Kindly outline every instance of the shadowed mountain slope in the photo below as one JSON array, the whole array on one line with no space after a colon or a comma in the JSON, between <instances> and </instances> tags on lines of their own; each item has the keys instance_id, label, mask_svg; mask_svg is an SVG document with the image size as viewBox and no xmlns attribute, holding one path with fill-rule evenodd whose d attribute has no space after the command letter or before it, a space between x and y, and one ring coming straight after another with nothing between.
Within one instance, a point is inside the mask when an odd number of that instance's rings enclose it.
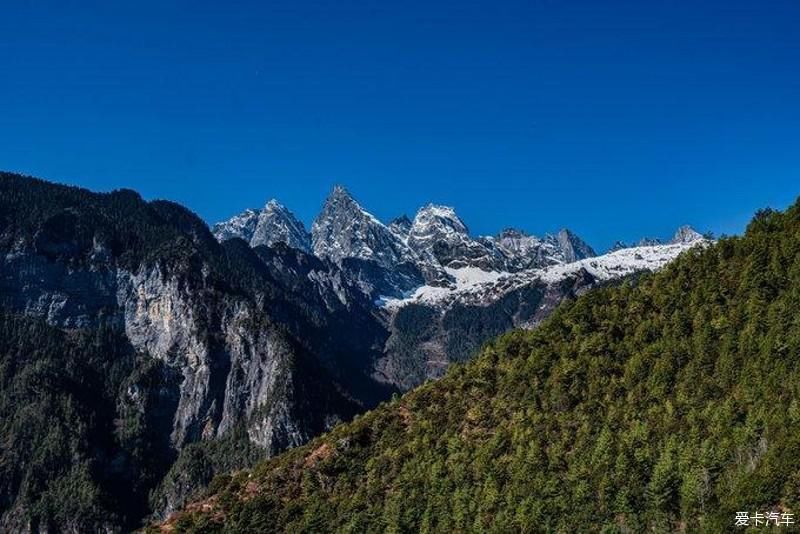
<instances>
[{"instance_id":1,"label":"shadowed mountain slope","mask_svg":"<svg viewBox=\"0 0 800 534\"><path fill-rule=\"evenodd\" d=\"M599 288L561 306L535 330L512 332L487 345L473 361L451 368L443 379L427 384L310 442L249 470L216 479L208 495L163 526L167 529L209 532L369 532L696 531L719 532L732 529L736 510L788 512L800 510L800 431L800 208L797 203L785 212L759 211L742 238L727 238L712 246L688 251L658 274L647 274L616 287Z\"/></svg>"}]
</instances>

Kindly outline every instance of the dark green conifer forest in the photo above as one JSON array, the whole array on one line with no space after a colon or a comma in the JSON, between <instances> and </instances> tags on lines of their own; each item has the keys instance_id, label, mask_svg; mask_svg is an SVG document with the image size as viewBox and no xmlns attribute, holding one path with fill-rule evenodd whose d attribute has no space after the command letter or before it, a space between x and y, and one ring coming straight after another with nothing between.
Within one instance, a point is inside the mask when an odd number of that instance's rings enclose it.
<instances>
[{"instance_id":1,"label":"dark green conifer forest","mask_svg":"<svg viewBox=\"0 0 800 534\"><path fill-rule=\"evenodd\" d=\"M452 368L442 380L429 383L307 444L248 470L217 478L206 496L167 524L180 531L269 532L724 532L733 530L737 510L794 512L800 509L800 202L784 212L759 211L742 237L725 238L712 246L686 253L663 271L590 292L564 305L537 330L512 332L487 345L473 361Z\"/></svg>"},{"instance_id":2,"label":"dark green conifer forest","mask_svg":"<svg viewBox=\"0 0 800 534\"><path fill-rule=\"evenodd\" d=\"M169 434L143 427L141 414L119 401L119 391L146 377L147 369L134 370L134 355L121 334L112 328L102 327L89 331L66 333L39 320L2 312L0 318L0 511L19 506L27 518L26 525L33 531L77 531L119 524L128 524L147 511L147 489L159 480L169 461Z\"/></svg>"}]
</instances>

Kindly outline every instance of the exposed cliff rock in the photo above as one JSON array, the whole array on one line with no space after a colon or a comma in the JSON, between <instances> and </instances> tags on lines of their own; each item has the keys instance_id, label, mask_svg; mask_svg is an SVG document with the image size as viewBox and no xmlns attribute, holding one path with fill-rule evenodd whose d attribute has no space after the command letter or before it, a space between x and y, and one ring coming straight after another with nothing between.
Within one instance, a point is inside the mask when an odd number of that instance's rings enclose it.
<instances>
[{"instance_id":1,"label":"exposed cliff rock","mask_svg":"<svg viewBox=\"0 0 800 534\"><path fill-rule=\"evenodd\" d=\"M146 409L169 421L167 455L178 455L189 444L221 439L243 424L249 442L268 455L301 443L391 394L391 390L370 379L373 335L384 335L379 328L365 328L361 339L339 339L344 312L357 323L371 318L372 306L357 312L343 285L337 288L345 295L333 305L337 282L321 267L317 272L318 290L302 293L271 274L268 263L248 246L233 239L220 247L203 222L184 209L169 203L146 203L130 191L100 195L3 173L0 177L0 209L4 223L0 231L0 293L4 310L46 320L54 328L91 331L102 326L117 330L136 354L127 388L119 399L120 410L133 413ZM157 364L159 391L133 377L137 369ZM162 511L177 507L190 490L178 495L162 495ZM188 484L191 491L208 479Z\"/></svg>"}]
</instances>

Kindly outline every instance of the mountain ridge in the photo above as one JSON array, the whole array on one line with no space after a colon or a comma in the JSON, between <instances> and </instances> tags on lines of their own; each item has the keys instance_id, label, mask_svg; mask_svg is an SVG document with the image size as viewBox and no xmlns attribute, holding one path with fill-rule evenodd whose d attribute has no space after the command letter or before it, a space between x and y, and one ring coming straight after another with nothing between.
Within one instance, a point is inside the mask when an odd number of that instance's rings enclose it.
<instances>
[{"instance_id":1,"label":"mountain ridge","mask_svg":"<svg viewBox=\"0 0 800 534\"><path fill-rule=\"evenodd\" d=\"M454 279L446 273L446 268L478 267L486 271L517 271L560 263L569 263L598 255L593 249L572 231L566 228L540 238L514 228L505 228L493 236L472 237L467 226L452 207L430 203L419 208L413 220L402 214L386 225L359 204L344 186L336 185L324 203L322 209L312 225L310 246L295 247L307 251L311 249L316 256L339 263L345 258L353 258L376 262L384 268L391 269L403 263L415 264L427 282L436 285L452 283ZM253 210L247 210L241 214L214 226L217 239L224 240L236 233L237 229L252 224ZM690 226L684 225L678 229L672 239L664 244L676 244L676 239L688 244L703 237ZM656 246L662 244L661 240L643 239L635 246ZM264 237L259 244L269 244L281 240L279 236L271 238ZM631 247L618 240L612 250ZM288 217L297 220L291 212L282 206ZM409 288L396 288L398 295ZM244 230L245 240L249 240Z\"/></svg>"},{"instance_id":2,"label":"mountain ridge","mask_svg":"<svg viewBox=\"0 0 800 534\"><path fill-rule=\"evenodd\" d=\"M563 301L642 269L657 269L689 247L689 243L568 262L542 254L541 268L514 267L514 272L485 270L469 262L482 257L505 260L496 243L459 233L454 241L428 241L420 256L398 238L414 223L408 218L386 226L360 207L343 189L335 191L339 206L329 212L331 227L343 228L355 253L372 243L370 254L321 258L286 242L303 233L276 201L247 213L221 237L189 209L165 200L146 201L131 189L101 193L0 172L0 326L16 340L44 325L42 349L30 342L0 351L0 378L14 387L0 388L0 408L4 408L0 440L16 446L0 452L0 530L18 530L29 524L52 530L67 517L76 530L132 529L145 513L161 519L206 485L215 473L238 469L302 443L401 392L442 376L450 364L467 361L486 341L515 327L534 328ZM47 414L33 414L45 423L29 428L15 406L43 407L39 394L55 399ZM49 373L42 382L36 370L58 370L60 353L71 367L69 388L60 388ZM254 244L255 231L264 214L279 218L263 244ZM25 489L55 484L82 490L70 497ZM89 425L65 406L98 406ZM420 289L443 292L444 299L404 301ZM398 258L376 254L383 239L396 249ZM60 469L39 469L34 457L57 463ZM65 335L87 340L76 345L64 344ZM458 258L459 246L479 253ZM64 458L53 453L61 449L74 452ZM445 268L437 257L454 260ZM557 238L547 242L557 254Z\"/></svg>"},{"instance_id":3,"label":"mountain ridge","mask_svg":"<svg viewBox=\"0 0 800 534\"><path fill-rule=\"evenodd\" d=\"M710 242L688 227L677 230L675 234L685 236L685 243L642 244L598 256L588 245L567 229L539 238L509 227L493 237L471 237L467 226L452 207L429 203L420 208L414 218L399 217L386 226L360 205L344 187L336 186L326 202L318 219L327 229L323 240L318 233L317 244L321 254L334 263L345 279L351 280L376 307L389 333L382 355L376 362L372 377L406 391L428 380L441 377L450 363L461 361L478 350L485 341L510 329L535 327L564 299L573 298L592 287L641 271L659 269L687 249ZM375 251L385 246L390 253L376 260ZM416 324L423 316L426 323L424 329ZM356 231L350 224L358 220Z\"/></svg>"},{"instance_id":4,"label":"mountain ridge","mask_svg":"<svg viewBox=\"0 0 800 534\"><path fill-rule=\"evenodd\" d=\"M218 478L211 491L158 528L183 532L254 531L264 527L278 531L551 531L729 531L742 508L792 516L800 507L798 456L800 438L793 425L800 421L800 394L795 386L800 376L800 212L800 199L783 213L767 209L756 214L742 238L725 238L710 246L691 249L661 271L586 293L564 304L535 330L510 332L487 345L480 355L449 373L302 446L251 469Z\"/></svg>"}]
</instances>

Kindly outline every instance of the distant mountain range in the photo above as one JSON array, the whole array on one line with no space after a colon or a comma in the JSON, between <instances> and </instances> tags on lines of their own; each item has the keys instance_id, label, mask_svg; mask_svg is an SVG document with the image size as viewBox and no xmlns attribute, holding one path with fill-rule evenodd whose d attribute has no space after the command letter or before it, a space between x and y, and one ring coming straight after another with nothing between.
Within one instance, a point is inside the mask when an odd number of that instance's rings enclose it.
<instances>
[{"instance_id":1,"label":"distant mountain range","mask_svg":"<svg viewBox=\"0 0 800 534\"><path fill-rule=\"evenodd\" d=\"M413 220L404 215L385 225L358 203L343 186L335 186L308 232L290 211L275 200L270 200L262 211L250 210L213 226L214 235L221 241L237 236L254 246L282 242L315 255L361 291L366 302L374 302L379 322L391 333L373 370L373 378L405 390L442 375L450 362L465 360L487 340L513 327L534 327L564 299L572 297L595 285L642 271L659 269L687 249L710 241L689 226L679 227L670 240L643 239L634 247L618 243L609 253L598 256L590 246L567 228L540 238L509 227L495 236L474 237L452 207L429 204L419 209ZM256 228L274 228L273 233L257 232Z\"/></svg>"},{"instance_id":2,"label":"distant mountain range","mask_svg":"<svg viewBox=\"0 0 800 534\"><path fill-rule=\"evenodd\" d=\"M309 232L288 209L273 201L210 228L191 211L167 201L147 202L129 189L102 194L8 173L0 173L0 328L5 334L0 363L0 443L14 444L0 449L0 530L99 530L135 527L147 513L163 517L210 481L215 472L236 469L304 442L401 392L441 375L451 362L468 360L488 339L516 327L533 328L565 299L637 272L661 268L684 251L709 241L686 227L670 243L622 249L600 256L567 229L541 239L510 228L493 237L473 237L451 207L423 206L412 220L404 216L385 225L361 207L343 187L334 188Z\"/></svg>"},{"instance_id":3,"label":"distant mountain range","mask_svg":"<svg viewBox=\"0 0 800 534\"><path fill-rule=\"evenodd\" d=\"M212 231L220 242L237 236L253 246L270 245L280 242L338 264L347 258L370 261L385 269L415 268L419 276L408 280L409 285L395 287L390 297L397 297L419 285L421 281L433 286L454 287L456 279L448 270L473 267L486 272L511 273L568 263L597 256L594 250L579 237L567 229L540 238L513 228L507 228L495 236L472 237L467 226L451 207L429 204L419 209L413 220L404 215L385 225L360 205L343 186L335 186L309 232L294 214L276 200L270 200L262 210L251 209L213 226ZM636 245L629 246L617 241L611 251L634 247L685 244L700 240L704 237L689 226L683 226L677 230L672 239L663 243L657 239L643 239Z\"/></svg>"},{"instance_id":4,"label":"distant mountain range","mask_svg":"<svg viewBox=\"0 0 800 534\"><path fill-rule=\"evenodd\" d=\"M226 221L214 225L212 232L221 241L235 237L242 238L253 246L270 245L281 241L292 247L313 252L316 256L339 263L347 257L373 261L386 268L394 268L403 263L415 264L427 282L440 281L439 275L452 282L442 268L478 267L484 270L514 271L574 261L595 255L594 250L567 229L541 239L518 230L508 229L493 237L472 238L466 225L453 208L429 204L419 210L413 220L403 215L386 225L368 212L341 186L335 186L309 232L291 212L275 200L270 200L261 211L250 209Z\"/></svg>"}]
</instances>

